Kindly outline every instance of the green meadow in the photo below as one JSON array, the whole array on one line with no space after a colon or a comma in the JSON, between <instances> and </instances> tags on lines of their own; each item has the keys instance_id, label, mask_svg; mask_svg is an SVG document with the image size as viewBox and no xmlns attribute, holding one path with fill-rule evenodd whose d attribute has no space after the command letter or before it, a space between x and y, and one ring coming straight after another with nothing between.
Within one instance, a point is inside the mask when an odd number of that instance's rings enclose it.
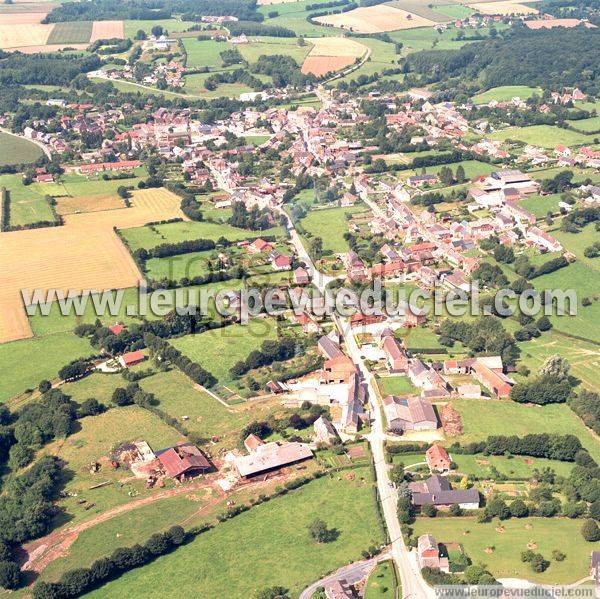
<instances>
[{"instance_id":1,"label":"green meadow","mask_svg":"<svg viewBox=\"0 0 600 599\"><path fill-rule=\"evenodd\" d=\"M92 599L97 597L127 599L142 595L149 598L179 597L181 588L202 589L203 596L239 599L253 596L258 590L276 585L285 586L295 597L313 581L347 563L360 559L360 552L372 544L379 545L383 540L375 509L371 475L368 469L356 469L354 480L347 480L346 476L323 477L283 496L257 506L231 520L221 523L188 544L142 568L133 570L88 595ZM317 517L323 519L329 528L338 530L338 538L330 543L317 544L310 537L306 527ZM219 574L215 576L215 563Z\"/></svg>"}]
</instances>

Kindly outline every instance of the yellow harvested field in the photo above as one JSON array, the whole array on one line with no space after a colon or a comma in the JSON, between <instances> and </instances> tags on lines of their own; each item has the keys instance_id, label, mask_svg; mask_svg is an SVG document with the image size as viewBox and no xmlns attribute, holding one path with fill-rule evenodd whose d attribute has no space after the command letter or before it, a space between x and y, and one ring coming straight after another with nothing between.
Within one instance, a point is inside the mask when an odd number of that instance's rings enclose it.
<instances>
[{"instance_id":1,"label":"yellow harvested field","mask_svg":"<svg viewBox=\"0 0 600 599\"><path fill-rule=\"evenodd\" d=\"M365 46L355 41L348 38L334 37L326 37L322 38L311 38L307 40L314 45L306 58L302 66L302 72L306 74L311 73L317 76L321 76L330 72L334 72L340 70L353 64L357 58L363 57L367 50Z\"/></svg>"},{"instance_id":2,"label":"yellow harvested field","mask_svg":"<svg viewBox=\"0 0 600 599\"><path fill-rule=\"evenodd\" d=\"M10 48L9 51L18 51L25 54L33 54L41 52L52 52L64 49L65 48L71 48L77 50L84 50L90 45L85 43L81 44L75 44L72 43L68 44L51 44L37 45L21 47Z\"/></svg>"},{"instance_id":3,"label":"yellow harvested field","mask_svg":"<svg viewBox=\"0 0 600 599\"><path fill-rule=\"evenodd\" d=\"M316 18L315 21L324 24L347 29L359 33L375 33L436 25L433 21L391 6L382 4L369 7L360 7L345 13L324 16Z\"/></svg>"},{"instance_id":4,"label":"yellow harvested field","mask_svg":"<svg viewBox=\"0 0 600 599\"><path fill-rule=\"evenodd\" d=\"M469 7L479 13L491 15L533 14L537 14L539 12L537 9L520 4L516 2L504 1L500 1L498 2L486 2L469 4Z\"/></svg>"},{"instance_id":5,"label":"yellow harvested field","mask_svg":"<svg viewBox=\"0 0 600 599\"><path fill-rule=\"evenodd\" d=\"M24 23L18 24L14 23L12 24L0 24L0 49L8 49L31 46L38 46L45 45L48 38L54 26L53 24L29 23Z\"/></svg>"},{"instance_id":6,"label":"yellow harvested field","mask_svg":"<svg viewBox=\"0 0 600 599\"><path fill-rule=\"evenodd\" d=\"M306 38L313 46L308 56L347 56L355 58L363 56L367 50L366 46L349 38L335 37L322 37L318 38Z\"/></svg>"},{"instance_id":7,"label":"yellow harvested field","mask_svg":"<svg viewBox=\"0 0 600 599\"><path fill-rule=\"evenodd\" d=\"M32 334L22 300L21 290L50 289L75 290L79 292L90 289L100 290L125 288L137 285L141 275L129 252L114 231L112 227L125 228L141 226L149 222L179 217L185 218L180 209L180 198L163 188L133 191L130 208L66 215L63 226L26 230L0 234L0 342L5 342L30 337Z\"/></svg>"},{"instance_id":8,"label":"yellow harvested field","mask_svg":"<svg viewBox=\"0 0 600 599\"><path fill-rule=\"evenodd\" d=\"M124 39L124 22L122 21L94 21L92 28L92 33L90 43L100 39L111 39L115 38Z\"/></svg>"},{"instance_id":9,"label":"yellow harvested field","mask_svg":"<svg viewBox=\"0 0 600 599\"><path fill-rule=\"evenodd\" d=\"M289 3L297 1L298 0L258 0L257 3L259 5L269 5L278 4Z\"/></svg>"},{"instance_id":10,"label":"yellow harvested field","mask_svg":"<svg viewBox=\"0 0 600 599\"><path fill-rule=\"evenodd\" d=\"M126 209L123 200L114 194L96 194L89 196L69 197L57 198L56 203L56 211L61 215L102 211L120 209Z\"/></svg>"},{"instance_id":11,"label":"yellow harvested field","mask_svg":"<svg viewBox=\"0 0 600 599\"><path fill-rule=\"evenodd\" d=\"M9 25L32 24L39 24L45 17L49 13L45 12L19 12L21 13L0 14L0 25Z\"/></svg>"}]
</instances>

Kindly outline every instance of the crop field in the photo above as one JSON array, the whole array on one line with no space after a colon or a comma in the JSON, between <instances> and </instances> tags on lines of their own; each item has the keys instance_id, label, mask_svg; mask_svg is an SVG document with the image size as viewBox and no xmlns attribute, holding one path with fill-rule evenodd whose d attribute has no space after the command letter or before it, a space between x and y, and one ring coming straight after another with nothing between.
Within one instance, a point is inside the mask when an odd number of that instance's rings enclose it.
<instances>
[{"instance_id":1,"label":"crop field","mask_svg":"<svg viewBox=\"0 0 600 599\"><path fill-rule=\"evenodd\" d=\"M153 221L183 216L179 209L180 198L164 189L136 190L133 195L131 209L71 215L66 216L64 226L13 232L3 234L3 250L0 254L0 269L7 274L0 283L0 343L31 336L30 326L23 308L20 289L46 289L53 288L66 290L105 289L115 289L135 286L140 278L140 274L128 251L113 231L113 226L130 227Z\"/></svg>"},{"instance_id":2,"label":"crop field","mask_svg":"<svg viewBox=\"0 0 600 599\"><path fill-rule=\"evenodd\" d=\"M230 48L227 42L214 40L199 40L192 38L187 38L182 41L187 54L187 67L192 68L202 67L206 66L212 69L218 69L223 65L220 53Z\"/></svg>"},{"instance_id":3,"label":"crop field","mask_svg":"<svg viewBox=\"0 0 600 599\"><path fill-rule=\"evenodd\" d=\"M551 584L565 584L574 582L588 575L589 556L593 545L584 541L580 533L581 520L561 518L527 518L502 521L504 532L500 533L496 530L497 522L479 523L472 517L452 518L418 518L413 527L415 536L430 532L438 542L446 543L453 542L461 543L466 553L474 563L484 562L496 578L515 577ZM520 555L532 540L537 546L536 550L552 563L544 573L536 573L527 565L520 562ZM553 549L559 549L566 554L566 559L560 563L552 559ZM491 553L484 551L488 547L494 547Z\"/></svg>"},{"instance_id":4,"label":"crop field","mask_svg":"<svg viewBox=\"0 0 600 599\"><path fill-rule=\"evenodd\" d=\"M335 14L315 18L317 22L350 30L357 33L376 33L421 27L433 26L436 22L387 5L377 5L368 7L360 7L345 13Z\"/></svg>"},{"instance_id":5,"label":"crop field","mask_svg":"<svg viewBox=\"0 0 600 599\"><path fill-rule=\"evenodd\" d=\"M200 238L217 240L222 236L231 241L238 241L246 239L254 239L261 236L279 235L283 232L279 227L263 231L251 231L237 228L226 224L204 221L202 222L182 222L170 223L148 227L141 227L124 230L122 234L132 251L142 247L146 249L151 249L163 243L175 243L187 240Z\"/></svg>"},{"instance_id":6,"label":"crop field","mask_svg":"<svg viewBox=\"0 0 600 599\"><path fill-rule=\"evenodd\" d=\"M56 23L47 41L48 44L86 43L91 40L93 26L92 22L78 21L80 22L64 22Z\"/></svg>"},{"instance_id":7,"label":"crop field","mask_svg":"<svg viewBox=\"0 0 600 599\"><path fill-rule=\"evenodd\" d=\"M591 143L594 139L588 135L550 125L534 125L529 127L511 128L496 131L489 135L490 139L503 141L511 139L519 140L529 144L540 146L546 148L553 148L560 143L569 146Z\"/></svg>"},{"instance_id":8,"label":"crop field","mask_svg":"<svg viewBox=\"0 0 600 599\"><path fill-rule=\"evenodd\" d=\"M300 66L309 52L310 53L312 40L306 40L307 43L303 46L298 46L298 38L284 38L264 36L254 38L250 38L250 43L237 46L244 59L251 63L256 62L261 55L282 55L291 56Z\"/></svg>"},{"instance_id":9,"label":"crop field","mask_svg":"<svg viewBox=\"0 0 600 599\"><path fill-rule=\"evenodd\" d=\"M94 352L87 339L82 339L69 332L46 335L30 339L26 339L0 344L0 370L3 374L0 378L0 404L30 388L35 388L42 379L51 379L55 378L59 369L72 360L90 355Z\"/></svg>"},{"instance_id":10,"label":"crop field","mask_svg":"<svg viewBox=\"0 0 600 599\"><path fill-rule=\"evenodd\" d=\"M486 104L491 101L505 102L510 101L514 98L517 97L524 101L529 98L534 94L541 95L542 90L539 88L535 88L519 85L513 86L503 86L492 88L473 97L473 104Z\"/></svg>"},{"instance_id":11,"label":"crop field","mask_svg":"<svg viewBox=\"0 0 600 599\"><path fill-rule=\"evenodd\" d=\"M536 14L540 11L536 9L517 2L505 1L495 2L481 2L469 4L469 7L482 14L498 15L508 15L517 14L521 15Z\"/></svg>"},{"instance_id":12,"label":"crop field","mask_svg":"<svg viewBox=\"0 0 600 599\"><path fill-rule=\"evenodd\" d=\"M124 23L124 27L125 37L129 38L133 38L138 30L143 30L149 35L153 26L157 25L161 26L171 34L177 32L183 31L196 24L192 21L183 21L174 18L172 19L143 20L126 20Z\"/></svg>"},{"instance_id":13,"label":"crop field","mask_svg":"<svg viewBox=\"0 0 600 599\"><path fill-rule=\"evenodd\" d=\"M107 194L95 194L91 196L65 197L61 197L56 200L56 209L58 213L62 215L104 211L109 210L122 209L126 208L122 199L112 193Z\"/></svg>"},{"instance_id":14,"label":"crop field","mask_svg":"<svg viewBox=\"0 0 600 599\"><path fill-rule=\"evenodd\" d=\"M219 524L187 545L147 566L129 572L120 578L89 594L90 599L118 597L122 599L143 595L148 598L177 596L178 588L201 588L204 596L211 597L251 597L260 589L276 585L284 586L296 597L308 584L343 565L360 558L360 552L363 547L380 544L383 539L378 522L373 499L372 482L368 469L356 469L352 481L345 476L321 478L283 496L262 504L231 520ZM330 543L316 544L308 534L307 527L317 516L339 532L338 538ZM219 564L219 575L215 576L215 563Z\"/></svg>"},{"instance_id":15,"label":"crop field","mask_svg":"<svg viewBox=\"0 0 600 599\"><path fill-rule=\"evenodd\" d=\"M302 65L302 73L312 73L317 76L321 76L334 71L340 70L353 64L357 58L362 57L367 52L367 48L363 45L355 41L345 38L332 37L328 38L312 38L308 40L313 46Z\"/></svg>"},{"instance_id":16,"label":"crop field","mask_svg":"<svg viewBox=\"0 0 600 599\"><path fill-rule=\"evenodd\" d=\"M452 402L452 406L460 412L462 418L464 433L456 439L463 443L485 439L491 435L514 435L521 436L531 433L542 433L575 434L581 441L582 445L586 447L595 460L600 459L600 448L592 433L572 411L565 404L554 404L541 407L518 404L509 400L504 401L496 400L468 400L463 399Z\"/></svg>"},{"instance_id":17,"label":"crop field","mask_svg":"<svg viewBox=\"0 0 600 599\"><path fill-rule=\"evenodd\" d=\"M113 21L94 21L91 32L90 43L102 39L114 39L112 38L124 39L125 35L124 26L124 22L119 20Z\"/></svg>"},{"instance_id":18,"label":"crop field","mask_svg":"<svg viewBox=\"0 0 600 599\"><path fill-rule=\"evenodd\" d=\"M175 339L170 342L173 346L194 361L213 374L218 380L220 384L226 386L235 384L229 372L230 368L239 361L245 359L253 350L258 350L264 341L276 339L276 324L274 320L265 318L251 320L247 325L236 324L194 335L190 335Z\"/></svg>"},{"instance_id":19,"label":"crop field","mask_svg":"<svg viewBox=\"0 0 600 599\"><path fill-rule=\"evenodd\" d=\"M442 6L438 11L438 7L431 8L431 3L426 0L393 0L385 4L417 15L435 22L448 22L452 18L442 12L443 8Z\"/></svg>"},{"instance_id":20,"label":"crop field","mask_svg":"<svg viewBox=\"0 0 600 599\"><path fill-rule=\"evenodd\" d=\"M27 12L23 11L19 12L4 13L4 11L0 11L2 25L15 25L38 24L44 19L48 12L40 10L38 11ZM2 6L5 7L4 3Z\"/></svg>"},{"instance_id":21,"label":"crop field","mask_svg":"<svg viewBox=\"0 0 600 599\"><path fill-rule=\"evenodd\" d=\"M302 228L308 233L315 237L321 237L323 241L323 249L336 253L348 252L349 248L348 244L343 236L348 230L348 221L345 215L364 212L364 206L356 206L351 208L340 207L312 210L300 222Z\"/></svg>"},{"instance_id":22,"label":"crop field","mask_svg":"<svg viewBox=\"0 0 600 599\"><path fill-rule=\"evenodd\" d=\"M0 24L0 49L12 49L30 46L41 46L45 45L54 25L50 24L33 23L19 24Z\"/></svg>"}]
</instances>

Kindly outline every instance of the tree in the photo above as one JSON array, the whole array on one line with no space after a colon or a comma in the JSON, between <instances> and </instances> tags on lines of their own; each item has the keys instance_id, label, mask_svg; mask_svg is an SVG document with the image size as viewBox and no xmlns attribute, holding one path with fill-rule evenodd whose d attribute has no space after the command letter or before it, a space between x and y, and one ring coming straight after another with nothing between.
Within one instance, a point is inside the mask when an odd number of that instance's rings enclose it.
<instances>
[{"instance_id":1,"label":"tree","mask_svg":"<svg viewBox=\"0 0 600 599\"><path fill-rule=\"evenodd\" d=\"M143 40L147 39L147 35L145 31L141 29L140 29L136 32L135 36L135 40Z\"/></svg>"},{"instance_id":2,"label":"tree","mask_svg":"<svg viewBox=\"0 0 600 599\"><path fill-rule=\"evenodd\" d=\"M528 509L525 503L520 499L514 499L509 506L510 515L517 518L522 518L528 516Z\"/></svg>"},{"instance_id":3,"label":"tree","mask_svg":"<svg viewBox=\"0 0 600 599\"><path fill-rule=\"evenodd\" d=\"M581 529L581 533L584 539L589 542L596 542L600 540L600 529L595 521L591 519L586 519L582 525Z\"/></svg>"},{"instance_id":4,"label":"tree","mask_svg":"<svg viewBox=\"0 0 600 599\"><path fill-rule=\"evenodd\" d=\"M553 325L548 317L549 316L542 316L537 320L536 324L538 329L543 332L551 329Z\"/></svg>"},{"instance_id":5,"label":"tree","mask_svg":"<svg viewBox=\"0 0 600 599\"><path fill-rule=\"evenodd\" d=\"M457 517L462 515L462 510L459 504L454 503L450 506L449 511L450 515L455 516Z\"/></svg>"},{"instance_id":6,"label":"tree","mask_svg":"<svg viewBox=\"0 0 600 599\"><path fill-rule=\"evenodd\" d=\"M160 25L156 25L151 28L151 32L153 36L158 37L162 36L164 32L164 28Z\"/></svg>"},{"instance_id":7,"label":"tree","mask_svg":"<svg viewBox=\"0 0 600 599\"><path fill-rule=\"evenodd\" d=\"M463 166L460 164L457 168L456 173L456 179L457 183L464 183L466 180L465 171Z\"/></svg>"},{"instance_id":8,"label":"tree","mask_svg":"<svg viewBox=\"0 0 600 599\"><path fill-rule=\"evenodd\" d=\"M21 573L19 568L15 562L11 561L0 561L0 587L7 589L15 589L19 587L21 580Z\"/></svg>"},{"instance_id":9,"label":"tree","mask_svg":"<svg viewBox=\"0 0 600 599\"><path fill-rule=\"evenodd\" d=\"M558 354L554 354L546 359L539 372L540 376L547 376L554 377L558 380L563 380L567 378L570 368L569 362L563 357Z\"/></svg>"},{"instance_id":10,"label":"tree","mask_svg":"<svg viewBox=\"0 0 600 599\"><path fill-rule=\"evenodd\" d=\"M393 483L397 484L401 483L404 479L405 472L403 463L400 463L393 466L390 472L390 479Z\"/></svg>"},{"instance_id":11,"label":"tree","mask_svg":"<svg viewBox=\"0 0 600 599\"><path fill-rule=\"evenodd\" d=\"M540 553L534 555L530 562L530 566L534 572L539 573L543 572L547 569L550 564L550 562L545 559Z\"/></svg>"},{"instance_id":12,"label":"tree","mask_svg":"<svg viewBox=\"0 0 600 599\"><path fill-rule=\"evenodd\" d=\"M112 395L112 401L115 405L120 406L131 405L129 404L133 403L132 398L128 394L126 389L121 387L117 387L114 391Z\"/></svg>"},{"instance_id":13,"label":"tree","mask_svg":"<svg viewBox=\"0 0 600 599\"><path fill-rule=\"evenodd\" d=\"M274 586L258 591L255 596L256 599L290 599L289 591L286 588L278 586Z\"/></svg>"},{"instance_id":14,"label":"tree","mask_svg":"<svg viewBox=\"0 0 600 599\"><path fill-rule=\"evenodd\" d=\"M421 509L422 513L426 516L432 518L436 516L437 514L437 510L435 506L431 504L424 504Z\"/></svg>"},{"instance_id":15,"label":"tree","mask_svg":"<svg viewBox=\"0 0 600 599\"><path fill-rule=\"evenodd\" d=\"M311 524L308 527L311 537L319 543L327 543L333 540L333 530L328 529L326 523L321 519L315 518Z\"/></svg>"},{"instance_id":16,"label":"tree","mask_svg":"<svg viewBox=\"0 0 600 599\"><path fill-rule=\"evenodd\" d=\"M46 380L43 380L39 383L38 388L39 392L43 394L49 391L52 387L50 381Z\"/></svg>"}]
</instances>

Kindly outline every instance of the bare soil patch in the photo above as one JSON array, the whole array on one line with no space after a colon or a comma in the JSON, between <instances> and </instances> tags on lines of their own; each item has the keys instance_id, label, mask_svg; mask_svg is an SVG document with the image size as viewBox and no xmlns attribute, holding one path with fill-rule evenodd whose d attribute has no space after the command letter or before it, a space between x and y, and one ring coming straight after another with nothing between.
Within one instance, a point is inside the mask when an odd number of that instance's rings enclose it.
<instances>
[{"instance_id":1,"label":"bare soil patch","mask_svg":"<svg viewBox=\"0 0 600 599\"><path fill-rule=\"evenodd\" d=\"M94 21L92 29L92 33L90 43L100 39L110 39L115 38L124 39L124 21Z\"/></svg>"}]
</instances>

